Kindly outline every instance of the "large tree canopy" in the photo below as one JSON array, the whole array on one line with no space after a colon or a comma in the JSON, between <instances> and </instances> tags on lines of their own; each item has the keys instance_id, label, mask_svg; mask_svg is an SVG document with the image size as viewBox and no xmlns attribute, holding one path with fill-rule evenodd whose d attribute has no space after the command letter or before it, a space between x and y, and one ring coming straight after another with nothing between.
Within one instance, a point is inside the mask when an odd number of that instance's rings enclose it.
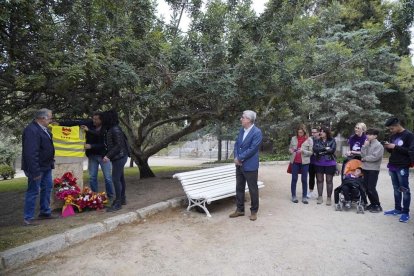
<instances>
[{"instance_id":1,"label":"large tree canopy","mask_svg":"<svg viewBox=\"0 0 414 276\"><path fill-rule=\"evenodd\" d=\"M237 116L244 109L258 110L261 125L267 135L276 141L282 141L295 123L328 124L338 131L347 132L356 121L363 121L372 126L379 126L390 113L405 117L412 127L413 118L412 81L413 69L408 57L409 34L407 29L412 25L414 6L410 0L396 2L366 1L270 0L263 15L257 16L251 8L251 1L203 1L198 0L178 1L167 1L174 10L172 22L168 24L155 17L155 2L148 0L97 1L93 0L51 1L11 1L0 2L0 95L2 99L0 113L2 123L25 120L33 109L47 107L53 109L57 117L88 116L93 111L114 108L120 112L122 123L130 139L134 161L138 164L142 177L154 176L148 165L148 158L175 141L210 124L218 122L222 125L233 126ZM180 31L179 24L183 11L191 16L191 24L186 34Z\"/></svg>"}]
</instances>

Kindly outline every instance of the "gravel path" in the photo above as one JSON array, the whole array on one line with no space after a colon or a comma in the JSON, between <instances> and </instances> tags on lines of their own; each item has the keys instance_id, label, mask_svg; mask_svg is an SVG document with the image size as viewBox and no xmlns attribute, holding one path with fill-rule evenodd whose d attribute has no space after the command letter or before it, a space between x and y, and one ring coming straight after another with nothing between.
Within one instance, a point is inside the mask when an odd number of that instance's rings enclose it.
<instances>
[{"instance_id":1,"label":"gravel path","mask_svg":"<svg viewBox=\"0 0 414 276\"><path fill-rule=\"evenodd\" d=\"M11 275L400 275L414 275L414 217L408 224L398 223L398 217L387 217L380 213L356 214L355 207L348 211L338 212L334 211L333 206L319 205L313 199L307 206L301 203L295 204L290 202L290 175L286 174L286 165L261 166L260 177L267 186L260 191L260 207L258 221L250 222L247 216L231 219L227 216L235 207L234 199L225 199L211 205L212 219L196 212L188 212L183 208L167 211L155 216L144 222L122 226L111 233L91 240L49 257L43 258L9 273ZM384 169L380 174L378 189L381 201L384 209L393 208L393 194L388 174ZM335 187L339 185L339 177L335 177ZM409 181L414 186L413 171ZM298 184L298 195L302 187Z\"/></svg>"}]
</instances>

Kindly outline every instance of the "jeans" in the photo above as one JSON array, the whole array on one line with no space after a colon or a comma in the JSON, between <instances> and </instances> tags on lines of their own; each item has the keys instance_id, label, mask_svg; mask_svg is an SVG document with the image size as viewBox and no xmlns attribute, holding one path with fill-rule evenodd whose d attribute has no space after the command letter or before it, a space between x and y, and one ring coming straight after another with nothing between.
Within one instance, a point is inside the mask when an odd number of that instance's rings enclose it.
<instances>
[{"instance_id":1,"label":"jeans","mask_svg":"<svg viewBox=\"0 0 414 276\"><path fill-rule=\"evenodd\" d=\"M298 175L300 171L301 172L302 192L302 197L305 198L307 197L307 175L308 177L309 164L293 163L292 166L292 172L291 187L291 191L292 197L296 197L296 187L298 179Z\"/></svg>"},{"instance_id":2,"label":"jeans","mask_svg":"<svg viewBox=\"0 0 414 276\"><path fill-rule=\"evenodd\" d=\"M24 219L29 220L34 219L35 212L36 200L40 189L40 214L44 214L47 215L51 214L50 203L50 198L53 185L52 182L52 169L45 171L41 171L41 178L35 181L32 176L28 176L28 187L25 195L24 214Z\"/></svg>"},{"instance_id":3,"label":"jeans","mask_svg":"<svg viewBox=\"0 0 414 276\"><path fill-rule=\"evenodd\" d=\"M125 194L125 185L124 172L124 168L128 158L127 156L126 156L122 158L114 161L112 161L112 178L115 190L115 195L116 197L114 203L117 204L121 204L123 200L124 200L126 199Z\"/></svg>"},{"instance_id":4,"label":"jeans","mask_svg":"<svg viewBox=\"0 0 414 276\"><path fill-rule=\"evenodd\" d=\"M397 171L389 171L389 175L391 176L394 192L395 209L401 211L402 213L409 214L409 209L411 197L409 186L409 168L401 168ZM401 201L402 203L402 209L401 206Z\"/></svg>"},{"instance_id":5,"label":"jeans","mask_svg":"<svg viewBox=\"0 0 414 276\"><path fill-rule=\"evenodd\" d=\"M236 195L237 211L244 212L245 188L247 182L249 190L251 201L251 213L257 213L259 208L259 194L257 182L258 182L258 170L254 171L243 171L242 166L236 166Z\"/></svg>"},{"instance_id":6,"label":"jeans","mask_svg":"<svg viewBox=\"0 0 414 276\"><path fill-rule=\"evenodd\" d=\"M99 166L101 166L105 182L106 193L109 198L113 197L113 190L111 172L111 163L109 162L104 163L103 160L103 156L99 155L92 155L88 156L88 167L90 187L93 192L98 192L98 183L97 178Z\"/></svg>"}]
</instances>

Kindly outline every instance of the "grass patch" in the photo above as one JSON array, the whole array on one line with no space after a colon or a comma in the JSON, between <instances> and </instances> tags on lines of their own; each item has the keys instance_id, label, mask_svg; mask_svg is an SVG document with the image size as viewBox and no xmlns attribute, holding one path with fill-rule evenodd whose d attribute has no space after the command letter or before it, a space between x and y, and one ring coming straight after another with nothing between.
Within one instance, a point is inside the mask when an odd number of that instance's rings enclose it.
<instances>
[{"instance_id":1,"label":"grass patch","mask_svg":"<svg viewBox=\"0 0 414 276\"><path fill-rule=\"evenodd\" d=\"M18 178L7 180L0 181L0 193L7 192L14 192L25 191L27 188L27 180L26 176L21 178ZM155 175L159 173L190 170L194 170L194 167L188 167L166 166L155 166L151 168ZM137 167L125 167L124 172L126 177L135 177L139 178L140 176L139 171ZM85 170L83 173L83 179L85 184L89 183L89 178L88 171ZM98 175L99 181L103 181L103 176L101 171Z\"/></svg>"},{"instance_id":2,"label":"grass patch","mask_svg":"<svg viewBox=\"0 0 414 276\"><path fill-rule=\"evenodd\" d=\"M0 192L22 191L23 191L27 189L27 178L23 177L24 178L18 178L7 180L0 181Z\"/></svg>"},{"instance_id":3,"label":"grass patch","mask_svg":"<svg viewBox=\"0 0 414 276\"><path fill-rule=\"evenodd\" d=\"M290 155L288 154L276 154L264 153L260 153L259 156L259 160L260 162L277 161L287 161L290 159ZM217 164L224 163L222 164L228 163L232 163L235 161L232 159L229 159L225 160L209 162L202 163L204 164Z\"/></svg>"}]
</instances>

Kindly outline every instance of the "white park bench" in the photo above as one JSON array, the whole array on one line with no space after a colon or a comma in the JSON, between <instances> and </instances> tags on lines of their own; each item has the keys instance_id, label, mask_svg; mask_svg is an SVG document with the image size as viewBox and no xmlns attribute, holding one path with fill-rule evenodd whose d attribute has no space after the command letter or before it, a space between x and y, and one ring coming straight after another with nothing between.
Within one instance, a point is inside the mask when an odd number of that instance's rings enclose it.
<instances>
[{"instance_id":1,"label":"white park bench","mask_svg":"<svg viewBox=\"0 0 414 276\"><path fill-rule=\"evenodd\" d=\"M236 177L235 173L236 169L234 164L229 165L180 173L174 174L172 178L177 178L181 183L189 202L187 209L188 210L195 206L198 206L203 209L208 217L212 217L206 207L206 203L209 204L213 201L237 195L236 194ZM258 187L260 188L264 187L264 183L258 180ZM248 192L248 188L246 183L246 192Z\"/></svg>"}]
</instances>

